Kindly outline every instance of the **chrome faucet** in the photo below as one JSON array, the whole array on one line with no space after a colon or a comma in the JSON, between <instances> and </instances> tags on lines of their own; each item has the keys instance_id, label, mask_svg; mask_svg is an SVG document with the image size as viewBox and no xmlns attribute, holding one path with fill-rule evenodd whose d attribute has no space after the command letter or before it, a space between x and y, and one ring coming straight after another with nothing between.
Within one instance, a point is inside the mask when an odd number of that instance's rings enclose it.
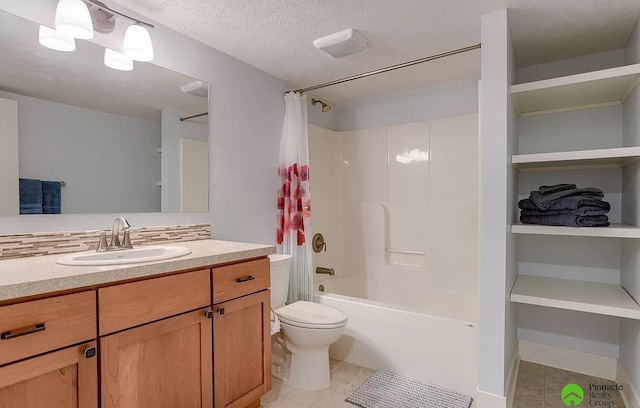
<instances>
[{"instance_id":1,"label":"chrome faucet","mask_svg":"<svg viewBox=\"0 0 640 408\"><path fill-rule=\"evenodd\" d=\"M132 247L130 240L130 231L129 231L131 227L128 221L123 217L119 217L114 220L112 228L111 235L111 240L110 244L107 248L107 250L112 250L131 249ZM124 232L123 244L121 244L119 238L119 232L121 227Z\"/></svg>"},{"instance_id":2,"label":"chrome faucet","mask_svg":"<svg viewBox=\"0 0 640 408\"><path fill-rule=\"evenodd\" d=\"M101 230L87 231L87 233L100 233L100 239L95 252L101 252L114 251L128 249L133 249L130 238L131 227L128 221L123 217L118 217L113 224L111 234L111 243L107 245L106 231ZM121 227L124 232L123 242L121 245L119 238L119 234Z\"/></svg>"}]
</instances>

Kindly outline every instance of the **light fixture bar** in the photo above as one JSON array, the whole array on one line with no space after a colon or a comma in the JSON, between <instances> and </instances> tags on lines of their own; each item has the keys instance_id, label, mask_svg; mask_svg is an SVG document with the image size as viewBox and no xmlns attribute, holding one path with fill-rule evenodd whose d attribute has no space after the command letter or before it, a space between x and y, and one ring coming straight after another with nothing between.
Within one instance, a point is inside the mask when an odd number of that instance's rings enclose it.
<instances>
[{"instance_id":1,"label":"light fixture bar","mask_svg":"<svg viewBox=\"0 0 640 408\"><path fill-rule=\"evenodd\" d=\"M146 26L150 28L155 28L155 26L151 24L132 17L114 10L103 4L99 2L91 0L82 0L88 3L89 3L94 6L120 16L128 19L144 26Z\"/></svg>"}]
</instances>

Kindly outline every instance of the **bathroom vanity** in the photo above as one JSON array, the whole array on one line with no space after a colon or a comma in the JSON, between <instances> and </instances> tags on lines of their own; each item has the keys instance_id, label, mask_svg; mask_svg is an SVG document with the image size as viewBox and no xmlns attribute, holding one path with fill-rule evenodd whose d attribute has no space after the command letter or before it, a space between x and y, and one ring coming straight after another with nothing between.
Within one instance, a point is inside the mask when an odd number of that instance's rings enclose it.
<instances>
[{"instance_id":1,"label":"bathroom vanity","mask_svg":"<svg viewBox=\"0 0 640 408\"><path fill-rule=\"evenodd\" d=\"M234 408L259 407L261 396L270 390L270 322L269 261L267 255L275 252L275 247L206 240L180 243L193 251L189 256L160 262L111 266L62 266L55 263L59 255L0 261L0 407L94 408L100 406L104 408L128 407L149 408L160 406Z\"/></svg>"}]
</instances>

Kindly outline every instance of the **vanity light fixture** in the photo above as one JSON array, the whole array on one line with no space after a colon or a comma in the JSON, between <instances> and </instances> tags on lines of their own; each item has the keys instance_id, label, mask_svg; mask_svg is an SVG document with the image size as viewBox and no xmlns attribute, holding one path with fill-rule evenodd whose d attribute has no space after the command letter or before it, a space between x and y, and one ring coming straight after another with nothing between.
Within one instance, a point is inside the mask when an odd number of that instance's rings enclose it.
<instances>
[{"instance_id":1,"label":"vanity light fixture","mask_svg":"<svg viewBox=\"0 0 640 408\"><path fill-rule=\"evenodd\" d=\"M105 65L116 70L129 71L133 69L133 61L148 62L154 60L154 51L150 34L146 27L155 28L153 25L114 10L97 0L59 0L56 10L55 21L56 30L44 26L40 26L39 44L52 49L62 51L75 51L75 39L92 39L94 35L94 27L92 16L96 17L96 30L102 33L108 33L112 31L114 26L113 22L116 15L135 22L127 28L125 33L122 53L109 49L105 49L104 61Z\"/></svg>"},{"instance_id":2,"label":"vanity light fixture","mask_svg":"<svg viewBox=\"0 0 640 408\"><path fill-rule=\"evenodd\" d=\"M134 63L132 59L126 55L122 53L106 48L104 56L104 64L108 67L116 70L125 71L131 71L134 67Z\"/></svg>"},{"instance_id":3,"label":"vanity light fixture","mask_svg":"<svg viewBox=\"0 0 640 408\"><path fill-rule=\"evenodd\" d=\"M51 28L41 25L39 31L39 43L45 47L58 51L70 52L76 50L75 40L72 36L65 34Z\"/></svg>"},{"instance_id":4,"label":"vanity light fixture","mask_svg":"<svg viewBox=\"0 0 640 408\"><path fill-rule=\"evenodd\" d=\"M82 0L59 0L56 10L55 22L56 30L64 34L66 34L78 39L92 39L94 35L93 25L91 15L87 6Z\"/></svg>"},{"instance_id":5,"label":"vanity light fixture","mask_svg":"<svg viewBox=\"0 0 640 408\"><path fill-rule=\"evenodd\" d=\"M128 26L125 34L123 46L123 53L136 61L147 62L152 61L154 57L153 46L150 35L146 28L139 23Z\"/></svg>"}]
</instances>

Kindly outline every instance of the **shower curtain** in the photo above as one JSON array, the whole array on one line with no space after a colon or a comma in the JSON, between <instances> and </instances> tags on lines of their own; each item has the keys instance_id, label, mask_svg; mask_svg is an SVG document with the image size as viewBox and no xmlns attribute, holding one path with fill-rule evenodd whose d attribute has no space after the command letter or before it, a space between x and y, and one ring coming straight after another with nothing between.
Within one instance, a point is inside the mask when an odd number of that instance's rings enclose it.
<instances>
[{"instance_id":1,"label":"shower curtain","mask_svg":"<svg viewBox=\"0 0 640 408\"><path fill-rule=\"evenodd\" d=\"M278 213L277 242L282 253L292 255L292 266L289 289L288 302L292 303L299 300L313 301L313 279L311 249L309 170L308 135L307 128L307 96L294 92L290 92L285 95L285 114L281 139L278 174L280 181L278 191Z\"/></svg>"}]
</instances>

